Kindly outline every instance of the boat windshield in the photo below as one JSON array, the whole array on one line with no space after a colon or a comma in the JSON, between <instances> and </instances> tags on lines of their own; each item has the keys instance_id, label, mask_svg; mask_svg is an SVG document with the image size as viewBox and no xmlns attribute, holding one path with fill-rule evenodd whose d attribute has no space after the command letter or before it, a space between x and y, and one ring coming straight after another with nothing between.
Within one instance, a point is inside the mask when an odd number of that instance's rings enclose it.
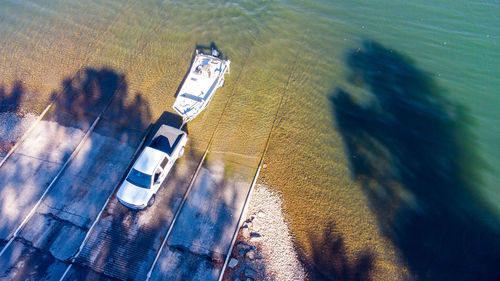
<instances>
[{"instance_id":1,"label":"boat windshield","mask_svg":"<svg viewBox=\"0 0 500 281\"><path fill-rule=\"evenodd\" d=\"M135 185L144 188L150 188L151 182L151 175L148 175L139 171L135 169L132 169L129 175L126 180Z\"/></svg>"}]
</instances>

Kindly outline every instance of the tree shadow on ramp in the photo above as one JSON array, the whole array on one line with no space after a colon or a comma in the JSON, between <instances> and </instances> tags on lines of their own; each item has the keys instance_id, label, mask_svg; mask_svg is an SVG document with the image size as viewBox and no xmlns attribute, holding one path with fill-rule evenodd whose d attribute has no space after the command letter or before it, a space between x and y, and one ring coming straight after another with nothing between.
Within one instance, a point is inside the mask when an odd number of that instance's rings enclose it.
<instances>
[{"instance_id":1,"label":"tree shadow on ramp","mask_svg":"<svg viewBox=\"0 0 500 281\"><path fill-rule=\"evenodd\" d=\"M10 91L6 90L6 85L0 85L0 118L1 122L0 127L0 158L3 158L15 144L20 136L12 132L17 132L22 120L22 116L18 113L21 101L25 91L22 81L15 81Z\"/></svg>"},{"instance_id":2,"label":"tree shadow on ramp","mask_svg":"<svg viewBox=\"0 0 500 281\"><path fill-rule=\"evenodd\" d=\"M17 193L11 192L12 197L3 197L5 201L12 205L21 199L27 202L15 215L16 220L12 219L12 229L7 229L5 233L10 233L26 215L47 188L50 181L76 147L97 117L105 110L104 117L97 122L94 131L84 143L81 149L53 185L33 215L24 226L10 248L12 253L22 253L16 256L7 251L0 261L0 275L13 280L42 279L55 272L49 272L51 268L62 269L61 276L66 266L62 261L77 251L83 237L105 202L125 172L127 163L143 137L143 128L150 124L151 116L148 103L138 93L129 96L125 76L110 69L98 69L86 68L79 71L74 75L63 80L62 85L63 90L52 95L56 99L52 108L41 121L45 123L51 123L58 133L70 132L69 127L82 130L77 134L54 135L38 127L39 136L35 141L23 143L23 145L39 149L44 157L51 159L58 157L57 167L49 170L41 157L32 157L37 162L11 162L10 166L15 172L10 175L24 181L13 186ZM37 175L35 173L47 175L48 181ZM72 145L56 145L62 142L72 142ZM23 175L15 176L22 171L30 176ZM0 185L0 192L7 185Z\"/></svg>"},{"instance_id":3,"label":"tree shadow on ramp","mask_svg":"<svg viewBox=\"0 0 500 281\"><path fill-rule=\"evenodd\" d=\"M5 85L0 85L0 113L12 111L16 111L18 110L23 96L25 91L22 81L19 80L14 82L12 87L10 91L7 91Z\"/></svg>"}]
</instances>

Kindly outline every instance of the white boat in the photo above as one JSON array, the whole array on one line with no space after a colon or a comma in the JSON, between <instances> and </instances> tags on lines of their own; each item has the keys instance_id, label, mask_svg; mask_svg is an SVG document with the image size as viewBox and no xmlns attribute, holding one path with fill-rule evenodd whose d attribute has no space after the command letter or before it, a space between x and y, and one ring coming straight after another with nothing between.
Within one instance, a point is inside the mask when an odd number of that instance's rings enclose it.
<instances>
[{"instance_id":1,"label":"white boat","mask_svg":"<svg viewBox=\"0 0 500 281\"><path fill-rule=\"evenodd\" d=\"M205 109L214 96L217 89L224 85L224 75L229 72L230 60L219 58L219 52L212 48L212 54L208 55L196 50L196 54L188 74L184 82L179 89L178 95L173 105L173 109L180 114L183 119L183 123L193 120L196 117Z\"/></svg>"}]
</instances>

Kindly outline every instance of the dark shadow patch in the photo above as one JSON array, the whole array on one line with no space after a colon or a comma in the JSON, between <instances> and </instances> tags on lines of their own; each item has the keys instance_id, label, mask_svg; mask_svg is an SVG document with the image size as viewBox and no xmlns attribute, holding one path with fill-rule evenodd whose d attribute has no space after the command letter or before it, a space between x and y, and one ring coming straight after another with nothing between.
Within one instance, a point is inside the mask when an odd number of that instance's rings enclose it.
<instances>
[{"instance_id":1,"label":"dark shadow patch","mask_svg":"<svg viewBox=\"0 0 500 281\"><path fill-rule=\"evenodd\" d=\"M17 80L19 81L15 81L10 91L7 91L5 86L3 85L0 86L0 113L7 112L16 112L19 108L21 101L25 91L22 81Z\"/></svg>"},{"instance_id":2,"label":"dark shadow patch","mask_svg":"<svg viewBox=\"0 0 500 281\"><path fill-rule=\"evenodd\" d=\"M22 114L19 110L23 95L24 95L25 91L22 81L15 81L10 91L6 90L6 86L0 84L0 114L9 112L14 119L18 118L22 118ZM14 146L17 141L16 136L9 136L8 132L3 132L7 134L0 137L0 157L3 157ZM7 120L4 118L1 120L6 123L0 125L0 132L4 130L16 131L19 125L17 120ZM10 139L13 137L14 139Z\"/></svg>"},{"instance_id":3,"label":"dark shadow patch","mask_svg":"<svg viewBox=\"0 0 500 281\"><path fill-rule=\"evenodd\" d=\"M155 123L153 130L153 131L157 131L160 126L164 124L175 128L179 128L180 127L182 123L182 119L179 115L166 111L165 110ZM187 123L183 128L188 134L187 127Z\"/></svg>"},{"instance_id":4,"label":"dark shadow patch","mask_svg":"<svg viewBox=\"0 0 500 281\"><path fill-rule=\"evenodd\" d=\"M155 135L159 130L162 125L165 125L170 126L176 128L180 128L180 127L182 123L182 119L179 115L166 111L165 110L159 118L158 118L154 124L152 124L152 127L145 141L144 140L144 145L146 145L150 144L152 140ZM188 134L189 134L188 126L187 122L182 128L181 130L182 130ZM190 140L188 140L189 144Z\"/></svg>"},{"instance_id":5,"label":"dark shadow patch","mask_svg":"<svg viewBox=\"0 0 500 281\"><path fill-rule=\"evenodd\" d=\"M227 57L224 57L223 53L220 50L215 43L215 42L212 41L209 45L198 44L196 45L196 49L197 49L205 54L212 54L212 50L216 50L218 53L218 57L224 60L227 60Z\"/></svg>"},{"instance_id":6,"label":"dark shadow patch","mask_svg":"<svg viewBox=\"0 0 500 281\"><path fill-rule=\"evenodd\" d=\"M67 116L71 115L75 120L86 120L90 116L94 118L101 114L107 107L114 95L121 96L120 87L124 79L124 75L120 75L113 71L108 69L83 69L71 77L66 78L62 83L63 90L60 94L56 93L52 94L56 99L54 106L51 112L54 116L53 119L63 125L67 125Z\"/></svg>"},{"instance_id":7,"label":"dark shadow patch","mask_svg":"<svg viewBox=\"0 0 500 281\"><path fill-rule=\"evenodd\" d=\"M482 184L478 173L484 164L475 151L475 140L468 128L470 120L465 109L446 100L440 93L431 77L416 67L412 61L402 55L375 42L365 41L362 47L349 53L347 57L347 64L351 72L349 80L352 84L368 91L371 97L363 100L353 94L337 88L330 98L339 131L342 135L351 165L352 175L360 184L368 196L383 232L400 251L415 280L493 280L500 275L500 232L497 219L488 205L478 194L477 187Z\"/></svg>"},{"instance_id":8,"label":"dark shadow patch","mask_svg":"<svg viewBox=\"0 0 500 281\"><path fill-rule=\"evenodd\" d=\"M148 101L144 99L141 93L136 93L131 100L126 99L127 87L125 82L120 89L121 96L113 100L106 112L104 118L124 126L132 128L144 132L151 123L152 119L149 103Z\"/></svg>"},{"instance_id":9,"label":"dark shadow patch","mask_svg":"<svg viewBox=\"0 0 500 281\"><path fill-rule=\"evenodd\" d=\"M331 280L354 281L366 281L373 280L372 276L373 264L373 254L367 249L355 254L355 258L349 258L346 245L339 231L338 231L332 223L328 228L325 229L321 237L310 237L312 248L312 263L308 261L302 261L305 266L309 279L314 280Z\"/></svg>"},{"instance_id":10,"label":"dark shadow patch","mask_svg":"<svg viewBox=\"0 0 500 281\"><path fill-rule=\"evenodd\" d=\"M70 122L78 121L87 122L95 120L96 117L102 114L102 118L123 126L138 130L145 130L149 125L151 121L151 114L148 101L145 100L139 92L129 98L128 83L124 74L117 73L113 70L105 68L100 69L86 68L77 72L74 76L64 79L61 86L64 90L60 93L53 93L52 98L56 100L54 106L48 114L47 119L55 121L65 126L73 126Z\"/></svg>"}]
</instances>

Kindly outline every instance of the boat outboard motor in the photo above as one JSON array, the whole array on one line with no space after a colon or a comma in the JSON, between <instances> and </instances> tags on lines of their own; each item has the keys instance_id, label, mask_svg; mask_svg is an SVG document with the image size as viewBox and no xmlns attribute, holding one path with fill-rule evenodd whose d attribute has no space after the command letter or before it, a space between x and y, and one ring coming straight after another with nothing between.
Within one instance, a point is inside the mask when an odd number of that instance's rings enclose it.
<instances>
[{"instance_id":1,"label":"boat outboard motor","mask_svg":"<svg viewBox=\"0 0 500 281\"><path fill-rule=\"evenodd\" d=\"M220 53L215 49L212 49L212 56L217 57L219 57Z\"/></svg>"}]
</instances>

